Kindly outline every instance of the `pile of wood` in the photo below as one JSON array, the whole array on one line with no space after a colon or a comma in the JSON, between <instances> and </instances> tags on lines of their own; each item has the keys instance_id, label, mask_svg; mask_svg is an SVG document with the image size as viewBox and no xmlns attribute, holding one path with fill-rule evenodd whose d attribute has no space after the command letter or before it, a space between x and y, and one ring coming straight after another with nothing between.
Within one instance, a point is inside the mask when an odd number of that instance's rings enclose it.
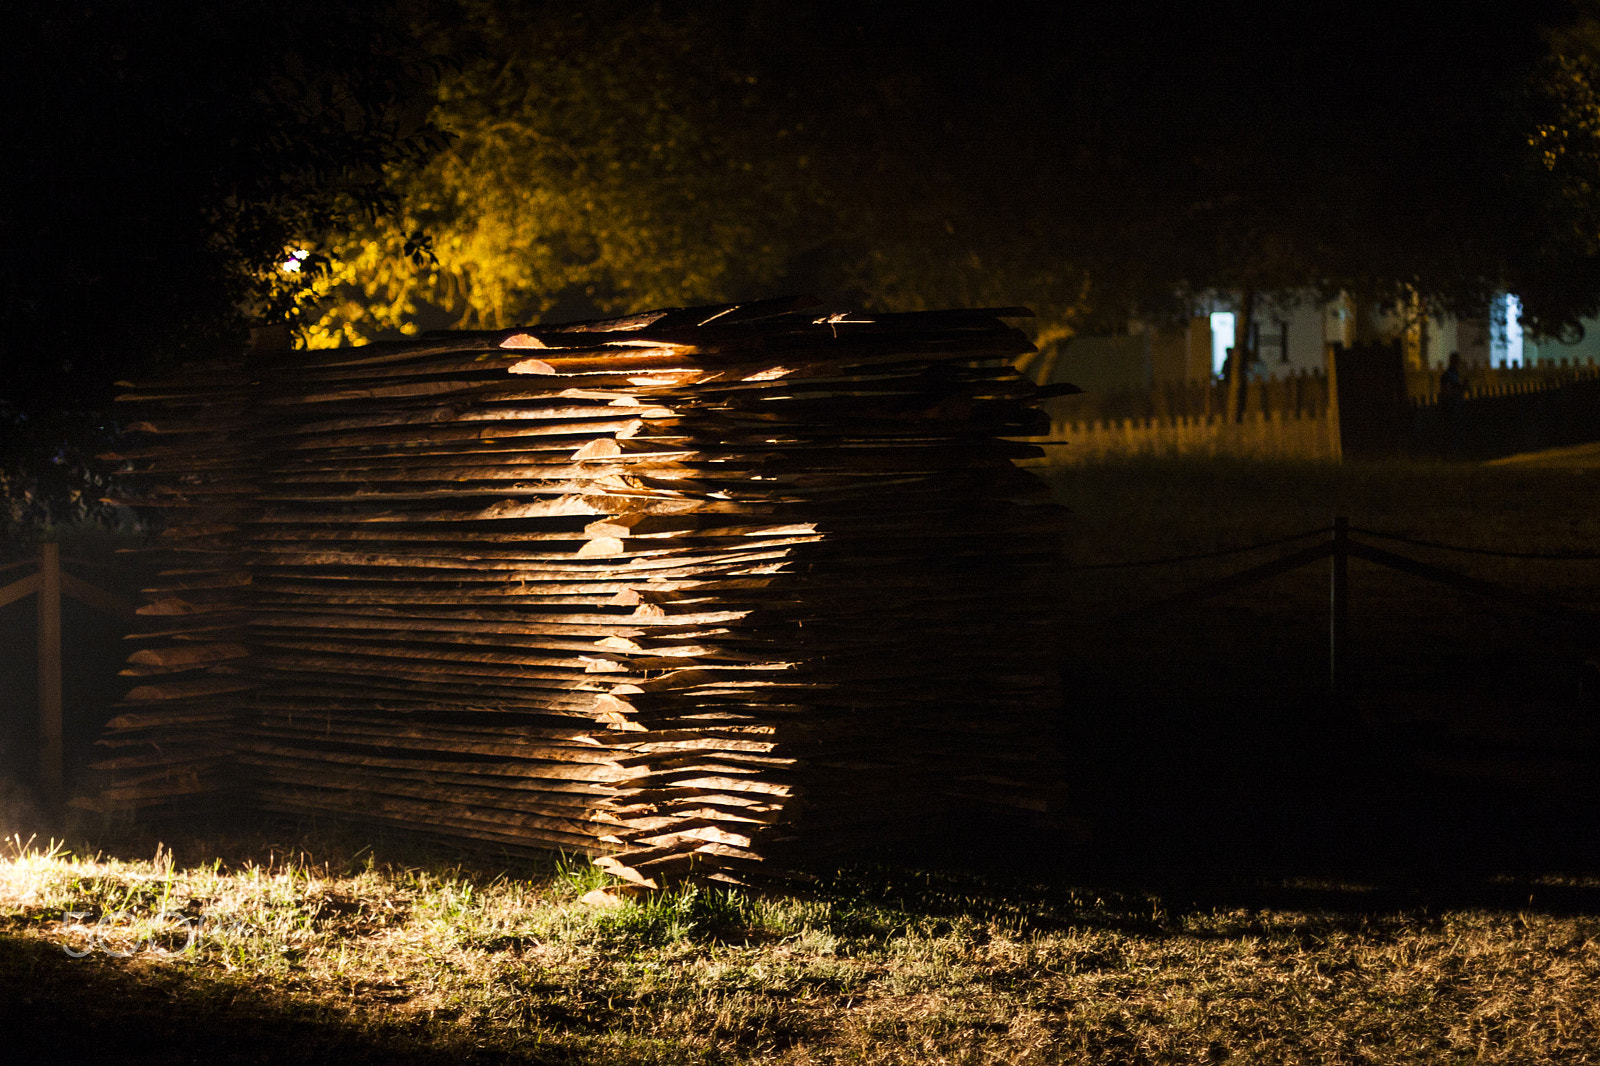
<instances>
[{"instance_id":1,"label":"pile of wood","mask_svg":"<svg viewBox=\"0 0 1600 1066\"><path fill-rule=\"evenodd\" d=\"M131 505L167 508L160 585L149 590L142 646L128 661L137 682L107 733L100 807L205 804L227 797L261 810L323 812L505 844L584 851L618 874L648 885L694 872L715 878L930 828L971 809L1040 813L1059 801L1052 735L1060 695L1051 652L1060 515L1041 483L1011 462L1038 450L1006 438L1043 432L1035 387L1011 368L1029 342L1000 320L1021 309L853 315L776 301L356 348L247 357L134 388L123 398L148 443L125 456Z\"/></svg>"}]
</instances>

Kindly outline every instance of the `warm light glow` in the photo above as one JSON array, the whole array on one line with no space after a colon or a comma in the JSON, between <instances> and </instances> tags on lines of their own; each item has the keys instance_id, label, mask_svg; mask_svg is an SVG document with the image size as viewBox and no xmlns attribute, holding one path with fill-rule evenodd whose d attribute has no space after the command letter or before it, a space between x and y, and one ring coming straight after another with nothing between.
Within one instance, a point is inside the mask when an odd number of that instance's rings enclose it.
<instances>
[{"instance_id":1,"label":"warm light glow","mask_svg":"<svg viewBox=\"0 0 1600 1066\"><path fill-rule=\"evenodd\" d=\"M288 273L295 273L301 271L302 263L310 254L306 249L294 249L289 254L289 258L281 264L281 269Z\"/></svg>"}]
</instances>

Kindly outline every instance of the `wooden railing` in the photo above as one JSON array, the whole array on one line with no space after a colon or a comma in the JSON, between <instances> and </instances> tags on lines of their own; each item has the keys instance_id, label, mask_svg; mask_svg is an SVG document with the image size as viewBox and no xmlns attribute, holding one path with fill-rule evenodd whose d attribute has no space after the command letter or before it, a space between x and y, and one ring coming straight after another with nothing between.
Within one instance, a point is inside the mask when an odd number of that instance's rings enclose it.
<instances>
[{"instance_id":1,"label":"wooden railing","mask_svg":"<svg viewBox=\"0 0 1600 1066\"><path fill-rule=\"evenodd\" d=\"M59 813L63 790L63 663L61 606L64 595L121 620L131 621L135 616L135 605L62 569L63 560L59 543L41 542L34 556L0 567L0 572L33 566L34 572L0 587L0 608L31 595L36 597L38 736L37 769L39 798L53 817Z\"/></svg>"}]
</instances>

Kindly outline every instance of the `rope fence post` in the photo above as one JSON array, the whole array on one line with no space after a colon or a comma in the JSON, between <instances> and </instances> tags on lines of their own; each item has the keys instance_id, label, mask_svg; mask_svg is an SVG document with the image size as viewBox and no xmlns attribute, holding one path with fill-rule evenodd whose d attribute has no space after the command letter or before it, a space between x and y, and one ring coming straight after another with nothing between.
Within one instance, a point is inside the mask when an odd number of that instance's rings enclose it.
<instances>
[{"instance_id":1,"label":"rope fence post","mask_svg":"<svg viewBox=\"0 0 1600 1066\"><path fill-rule=\"evenodd\" d=\"M63 700L60 545L53 542L41 542L38 549L37 632L38 703L38 776L40 796L52 818L58 812L63 790Z\"/></svg>"},{"instance_id":2,"label":"rope fence post","mask_svg":"<svg viewBox=\"0 0 1600 1066\"><path fill-rule=\"evenodd\" d=\"M1344 712L1348 694L1348 578L1349 534L1347 516L1335 516L1332 531L1332 547L1330 573L1330 615L1329 648L1330 686L1336 714Z\"/></svg>"}]
</instances>

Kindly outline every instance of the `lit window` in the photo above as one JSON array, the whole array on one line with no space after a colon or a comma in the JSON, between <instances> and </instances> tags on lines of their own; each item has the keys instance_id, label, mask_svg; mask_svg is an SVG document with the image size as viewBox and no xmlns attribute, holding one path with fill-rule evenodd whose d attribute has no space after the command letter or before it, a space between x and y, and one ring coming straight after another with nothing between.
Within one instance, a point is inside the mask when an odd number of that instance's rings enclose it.
<instances>
[{"instance_id":1,"label":"lit window","mask_svg":"<svg viewBox=\"0 0 1600 1066\"><path fill-rule=\"evenodd\" d=\"M1519 366L1523 365L1524 345L1523 331L1520 320L1521 307L1519 298L1511 294L1504 296L1505 346L1504 362L1509 366Z\"/></svg>"},{"instance_id":2,"label":"lit window","mask_svg":"<svg viewBox=\"0 0 1600 1066\"><path fill-rule=\"evenodd\" d=\"M1235 345L1235 316L1233 312L1215 312L1210 315L1214 375L1221 376L1227 355L1227 350Z\"/></svg>"}]
</instances>

